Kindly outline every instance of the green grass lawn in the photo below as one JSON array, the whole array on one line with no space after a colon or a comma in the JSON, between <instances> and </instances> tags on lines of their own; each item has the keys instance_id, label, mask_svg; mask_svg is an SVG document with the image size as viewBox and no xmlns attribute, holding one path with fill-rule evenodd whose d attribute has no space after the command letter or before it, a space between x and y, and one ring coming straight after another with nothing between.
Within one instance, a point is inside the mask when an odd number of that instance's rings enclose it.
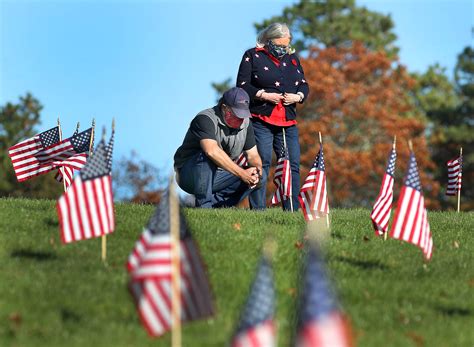
<instances>
[{"instance_id":1,"label":"green grass lawn","mask_svg":"<svg viewBox=\"0 0 474 347\"><path fill-rule=\"evenodd\" d=\"M108 258L105 266L100 259L100 238L63 246L60 242L55 201L0 199L0 346L170 346L170 334L158 339L150 339L140 323L127 288L128 275L124 265L128 256L153 210L152 206L116 204L117 230L108 239ZM373 236L368 210L335 210L331 211L331 236L326 245L327 262L342 305L351 321L357 346L474 346L474 213L430 212L429 218L435 246L432 261L426 264L418 247L394 240L384 241ZM300 240L305 225L301 213L283 213L278 209L256 212L241 210L206 210L186 209L185 213L208 268L217 311L213 319L188 323L183 326L183 346L223 346L228 343L246 298L265 235L272 232L278 244L274 265L277 290L277 317L280 346L289 346L295 325L299 271L303 251L296 245Z\"/></svg>"}]
</instances>

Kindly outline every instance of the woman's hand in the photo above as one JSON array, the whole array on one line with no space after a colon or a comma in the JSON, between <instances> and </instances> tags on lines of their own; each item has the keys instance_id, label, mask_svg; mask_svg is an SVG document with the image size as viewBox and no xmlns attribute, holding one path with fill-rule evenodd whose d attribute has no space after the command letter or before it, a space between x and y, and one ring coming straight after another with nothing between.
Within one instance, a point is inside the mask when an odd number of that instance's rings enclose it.
<instances>
[{"instance_id":1,"label":"woman's hand","mask_svg":"<svg viewBox=\"0 0 474 347\"><path fill-rule=\"evenodd\" d=\"M284 97L282 94L276 93L271 93L263 92L260 97L262 99L270 102L274 104L278 104Z\"/></svg>"},{"instance_id":2,"label":"woman's hand","mask_svg":"<svg viewBox=\"0 0 474 347\"><path fill-rule=\"evenodd\" d=\"M298 94L289 93L285 93L283 96L283 104L285 105L289 105L295 103L297 103L301 101L301 96Z\"/></svg>"}]
</instances>

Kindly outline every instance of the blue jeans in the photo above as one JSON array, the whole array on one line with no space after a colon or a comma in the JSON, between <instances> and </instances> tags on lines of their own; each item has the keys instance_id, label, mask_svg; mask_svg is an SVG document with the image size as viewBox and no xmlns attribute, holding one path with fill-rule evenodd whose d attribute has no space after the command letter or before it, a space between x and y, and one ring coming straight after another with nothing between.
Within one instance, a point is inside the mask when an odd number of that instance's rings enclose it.
<instances>
[{"instance_id":1,"label":"blue jeans","mask_svg":"<svg viewBox=\"0 0 474 347\"><path fill-rule=\"evenodd\" d=\"M278 156L283 145L283 127L285 130L286 142L289 154L292 178L292 193L293 211L299 210L299 204L298 197L300 185L300 174L299 170L300 162L300 148L298 139L299 135L296 125L285 127L275 126L264 122L258 119L252 119L257 145L258 152L262 160L264 174L262 178L262 184L261 188L254 190L249 197L250 207L256 209L264 209L266 205L266 183L272 159L272 149ZM283 200L283 209L287 211L291 211L290 199Z\"/></svg>"},{"instance_id":2,"label":"blue jeans","mask_svg":"<svg viewBox=\"0 0 474 347\"><path fill-rule=\"evenodd\" d=\"M183 167L179 169L177 178L178 184L184 191L195 196L196 207L209 208L230 207L236 205L250 193L250 189L247 184L231 173L220 168L201 151L185 162Z\"/></svg>"}]
</instances>

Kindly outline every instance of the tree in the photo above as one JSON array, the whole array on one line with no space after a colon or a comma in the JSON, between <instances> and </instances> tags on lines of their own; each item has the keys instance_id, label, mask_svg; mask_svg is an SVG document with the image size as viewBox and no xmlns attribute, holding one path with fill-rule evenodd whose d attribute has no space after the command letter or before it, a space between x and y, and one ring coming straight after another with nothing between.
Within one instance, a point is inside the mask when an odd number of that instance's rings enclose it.
<instances>
[{"instance_id":1,"label":"tree","mask_svg":"<svg viewBox=\"0 0 474 347\"><path fill-rule=\"evenodd\" d=\"M367 49L375 51L384 50L390 56L394 56L399 50L394 44L396 37L393 31L394 25L390 15L384 15L356 5L354 0L333 0L319 1L301 0L300 2L291 6L284 8L282 15L274 16L254 25L258 31L274 22L284 22L289 25L294 38L293 45L299 50L306 50L309 46L326 47L345 47L356 41L362 42Z\"/></svg>"},{"instance_id":2,"label":"tree","mask_svg":"<svg viewBox=\"0 0 474 347\"><path fill-rule=\"evenodd\" d=\"M16 178L13 169L11 161L8 155L8 148L24 139L31 137L40 131L36 128L40 123L40 113L43 107L38 100L28 93L24 97L20 97L18 103L13 103L7 102L5 106L0 107L0 161L1 165L0 176L0 196L24 197L37 198L57 198L60 194L62 190L62 185L55 182L53 173L48 174L33 178L27 181L19 183Z\"/></svg>"},{"instance_id":3,"label":"tree","mask_svg":"<svg viewBox=\"0 0 474 347\"><path fill-rule=\"evenodd\" d=\"M115 196L120 200L124 200L136 203L150 203L157 204L160 200L162 192L161 186L163 185L164 179L161 175L159 170L148 162L142 159L132 150L129 158L123 157L116 165L117 169L113 172Z\"/></svg>"},{"instance_id":4,"label":"tree","mask_svg":"<svg viewBox=\"0 0 474 347\"><path fill-rule=\"evenodd\" d=\"M396 189L400 187L408 161L407 140L413 140L415 154L418 162L425 197L428 207L435 208L439 206L436 198L440 185L433 179L434 163L430 160L425 133L425 121L423 116L413 104L410 94L416 83L409 75L405 68L382 51L374 52L367 49L364 44L356 42L350 47L310 48L308 57L302 60L311 92L305 103L299 111L300 121L299 125L301 150L302 178L309 171L318 149L318 130L323 134L324 148L331 205L347 207L361 206L370 207L377 195L394 135L398 138L397 150Z\"/></svg>"}]
</instances>

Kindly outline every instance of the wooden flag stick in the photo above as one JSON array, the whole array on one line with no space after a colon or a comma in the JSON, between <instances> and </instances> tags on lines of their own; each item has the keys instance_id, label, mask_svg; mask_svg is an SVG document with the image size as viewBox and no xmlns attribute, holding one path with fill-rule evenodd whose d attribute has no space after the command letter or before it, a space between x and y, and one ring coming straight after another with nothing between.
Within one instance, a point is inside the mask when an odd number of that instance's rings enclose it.
<instances>
[{"instance_id":1,"label":"wooden flag stick","mask_svg":"<svg viewBox=\"0 0 474 347\"><path fill-rule=\"evenodd\" d=\"M105 234L101 236L101 258L104 263L106 261L107 251L107 235ZM103 128L102 135L102 140L105 141L106 134L106 130L104 126Z\"/></svg>"},{"instance_id":2,"label":"wooden flag stick","mask_svg":"<svg viewBox=\"0 0 474 347\"><path fill-rule=\"evenodd\" d=\"M458 193L457 200L457 211L459 214L460 210L460 199L461 187L459 183L459 175L458 177L458 185L457 189ZM462 157L462 146L460 149L460 160ZM462 167L459 169L462 170ZM462 174L462 171L459 172Z\"/></svg>"},{"instance_id":3,"label":"wooden flag stick","mask_svg":"<svg viewBox=\"0 0 474 347\"><path fill-rule=\"evenodd\" d=\"M292 198L292 188L290 191L290 196L289 196L291 212L294 212ZM284 143L285 151L287 151L286 136L285 134L285 130L283 127L283 139ZM290 165L290 172L291 170L291 163Z\"/></svg>"},{"instance_id":4,"label":"wooden flag stick","mask_svg":"<svg viewBox=\"0 0 474 347\"><path fill-rule=\"evenodd\" d=\"M395 134L394 137L392 147L394 151L396 148L396 141L397 137ZM385 242L388 238L388 232L387 230L384 234L384 240Z\"/></svg>"},{"instance_id":5,"label":"wooden flag stick","mask_svg":"<svg viewBox=\"0 0 474 347\"><path fill-rule=\"evenodd\" d=\"M58 169L62 176L63 182L63 187L64 193L67 190L66 185L65 179L64 176L64 171L60 169L62 168L60 166L59 169ZM62 141L62 131L60 123L60 119L58 116L57 122L59 133L59 141Z\"/></svg>"},{"instance_id":6,"label":"wooden flag stick","mask_svg":"<svg viewBox=\"0 0 474 347\"><path fill-rule=\"evenodd\" d=\"M171 256L172 264L172 295L171 293L172 305L172 347L181 347L181 294L180 256L180 229L179 202L173 180L173 175L170 176L169 191L170 225L170 231L172 250Z\"/></svg>"},{"instance_id":7,"label":"wooden flag stick","mask_svg":"<svg viewBox=\"0 0 474 347\"><path fill-rule=\"evenodd\" d=\"M329 214L326 214L326 222L328 229L330 224L329 219ZM322 136L320 131L318 132L319 136L319 140L320 146L321 146L323 142L322 140ZM327 186L326 189L327 191Z\"/></svg>"},{"instance_id":8,"label":"wooden flag stick","mask_svg":"<svg viewBox=\"0 0 474 347\"><path fill-rule=\"evenodd\" d=\"M93 152L94 137L95 131L95 119L93 119L92 122L92 126L91 137L89 149L89 156L92 156Z\"/></svg>"}]
</instances>

